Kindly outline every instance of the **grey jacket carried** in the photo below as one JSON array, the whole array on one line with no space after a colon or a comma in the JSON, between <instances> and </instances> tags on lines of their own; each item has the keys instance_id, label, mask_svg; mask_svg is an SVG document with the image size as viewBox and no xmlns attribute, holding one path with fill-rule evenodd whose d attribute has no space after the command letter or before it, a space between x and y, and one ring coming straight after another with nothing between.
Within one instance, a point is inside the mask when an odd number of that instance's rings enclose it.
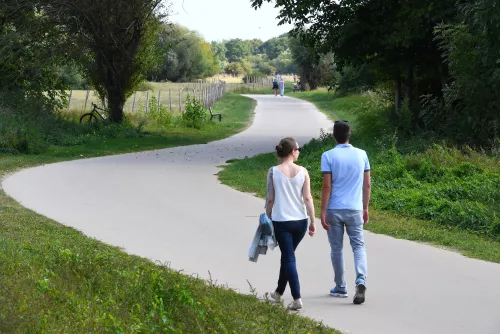
<instances>
[{"instance_id":1,"label":"grey jacket carried","mask_svg":"<svg viewBox=\"0 0 500 334\"><path fill-rule=\"evenodd\" d=\"M259 220L259 224L250 247L249 254L249 261L257 262L259 255L266 255L268 248L274 249L278 245L275 237L273 225L265 213L260 216ZM270 177L268 181L266 199L265 208L270 191L270 184L273 180L272 167L269 172ZM267 222L270 228L270 232L263 228L261 221L264 217ZM268 233L264 233L265 230Z\"/></svg>"},{"instance_id":2,"label":"grey jacket carried","mask_svg":"<svg viewBox=\"0 0 500 334\"><path fill-rule=\"evenodd\" d=\"M267 252L268 248L273 249L277 246L277 242L275 238L274 232L273 230L271 235L263 233L261 225L259 224L255 234L248 254L250 260L248 261L257 262L259 255L263 254L264 256Z\"/></svg>"}]
</instances>

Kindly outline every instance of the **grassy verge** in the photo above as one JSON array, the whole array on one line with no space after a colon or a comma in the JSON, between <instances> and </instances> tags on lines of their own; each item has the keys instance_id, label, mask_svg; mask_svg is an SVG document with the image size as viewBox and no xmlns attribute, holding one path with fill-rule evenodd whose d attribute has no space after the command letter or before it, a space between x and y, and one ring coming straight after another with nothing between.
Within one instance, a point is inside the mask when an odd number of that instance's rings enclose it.
<instances>
[{"instance_id":1,"label":"grassy verge","mask_svg":"<svg viewBox=\"0 0 500 334\"><path fill-rule=\"evenodd\" d=\"M134 152L185 145L200 144L224 138L242 131L249 125L252 118L255 101L235 94L229 94L214 105L214 112L223 114L222 122L214 120L203 125L202 130L186 127L181 124L167 123L156 120L154 114L147 116L139 114L129 114L127 124L107 126L103 128L96 128L80 125L75 123L78 118L78 114L64 114L61 119L40 125L41 129L37 129L35 124L27 124L39 132L57 133L57 138L52 134L50 139L36 137L20 138L26 140L26 146L38 146L43 145L44 150L39 154L3 154L0 159L0 171L4 173L20 168L67 160ZM31 143L36 140L43 141L43 144ZM13 123L12 127L26 124L19 124Z\"/></svg>"},{"instance_id":2,"label":"grassy verge","mask_svg":"<svg viewBox=\"0 0 500 334\"><path fill-rule=\"evenodd\" d=\"M161 332L174 333L270 333L297 332L332 333L336 332L314 321L287 313L284 308L260 301L251 295L241 295L226 288L179 273L166 266L155 264L145 259L127 254L116 248L87 237L75 230L61 225L22 207L0 190L0 333L36 332L47 333L82 332L153 333ZM242 130L249 124L255 103L247 98L230 95L218 103L214 111L224 113L224 121L208 125L199 130L170 127L162 130L158 124L156 132L131 138L113 138L96 134L84 144L68 146L51 145L45 153L37 155L3 155L0 159L0 179L16 169L65 160L199 143L222 138Z\"/></svg>"},{"instance_id":3,"label":"grassy verge","mask_svg":"<svg viewBox=\"0 0 500 334\"><path fill-rule=\"evenodd\" d=\"M424 242L456 251L470 257L500 263L499 212L500 193L496 185L500 180L500 164L498 159L468 150L464 152L450 147L428 144L423 146L421 139L394 141L392 134L375 139L374 135L379 132L377 122L368 116L368 125L358 120L360 106L370 109L369 96L362 95L339 98L324 91L298 93L294 96L313 102L321 110L334 119L346 119L353 125L355 134L352 139L353 144L367 150L372 163L373 188L371 208L371 223L367 226L368 230L398 238ZM277 162L272 153L233 162L218 174L222 182L239 190L254 193L265 198L265 176L268 168ZM321 186L320 161L321 153L333 146L332 138L327 136L319 140L314 140L303 147L299 163L310 171L315 202L319 210ZM363 128L364 137L360 132Z\"/></svg>"}]
</instances>

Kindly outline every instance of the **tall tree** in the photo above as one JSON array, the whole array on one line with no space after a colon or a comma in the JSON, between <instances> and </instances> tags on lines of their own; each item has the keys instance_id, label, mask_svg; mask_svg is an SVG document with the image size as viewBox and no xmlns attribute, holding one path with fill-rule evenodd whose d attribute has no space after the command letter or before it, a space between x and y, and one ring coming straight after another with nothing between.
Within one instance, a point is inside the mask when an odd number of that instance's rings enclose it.
<instances>
[{"instance_id":1,"label":"tall tree","mask_svg":"<svg viewBox=\"0 0 500 334\"><path fill-rule=\"evenodd\" d=\"M220 71L224 69L228 62L227 58L226 57L227 49L224 42L220 42L214 41L211 44L214 54L218 62L219 70Z\"/></svg>"},{"instance_id":2,"label":"tall tree","mask_svg":"<svg viewBox=\"0 0 500 334\"><path fill-rule=\"evenodd\" d=\"M500 9L496 0L480 0L472 2L462 1L459 5L460 11L458 23L441 25L436 29L437 39L443 52L451 74L449 84L444 91L444 100L446 104L444 110L429 110L433 112L441 112L441 114L429 116L441 121L439 124L443 130L460 141L472 145L490 145L494 139L500 136Z\"/></svg>"},{"instance_id":3,"label":"tall tree","mask_svg":"<svg viewBox=\"0 0 500 334\"><path fill-rule=\"evenodd\" d=\"M121 122L123 118L123 108L127 98L138 84L144 80L145 76L153 66L157 56L154 45L155 36L160 24L166 13L161 0L37 0L41 5L42 12L49 16L58 26L62 33L72 37L77 48L71 50L74 56L82 66L83 71L90 79L94 87L99 94L107 99L110 112L110 119L115 122Z\"/></svg>"},{"instance_id":4,"label":"tall tree","mask_svg":"<svg viewBox=\"0 0 500 334\"><path fill-rule=\"evenodd\" d=\"M281 36L272 38L263 43L260 47L260 51L266 54L270 60L277 58L280 54L289 49L289 43L287 35L283 35Z\"/></svg>"},{"instance_id":5,"label":"tall tree","mask_svg":"<svg viewBox=\"0 0 500 334\"><path fill-rule=\"evenodd\" d=\"M57 72L57 68L69 62L63 50L71 46L71 40L61 34L59 28L50 21L47 16L40 13L35 3L24 0L5 0L0 3L0 92L19 93L16 98L33 98L38 100L42 103L47 103L53 105L58 105L60 100L58 92L66 87Z\"/></svg>"},{"instance_id":6,"label":"tall tree","mask_svg":"<svg viewBox=\"0 0 500 334\"><path fill-rule=\"evenodd\" d=\"M176 24L166 24L161 27L159 34L158 45L161 55L160 61L156 64L155 69L150 79L157 80L167 80L176 82L180 82L203 78L214 75L218 70L218 63L211 46L196 32Z\"/></svg>"},{"instance_id":7,"label":"tall tree","mask_svg":"<svg viewBox=\"0 0 500 334\"><path fill-rule=\"evenodd\" d=\"M292 23L296 26L290 33L296 36L300 33L304 42L313 47L320 53L333 52L341 69L344 64L369 64L379 68L380 80L394 80L396 89L396 96L401 96L401 86L405 89L407 103L413 111L414 125L418 122L419 109L415 107L416 97L427 92L438 93L442 90L443 79L446 75L446 70L436 43L433 38L433 29L437 24L454 20L456 11L455 0L341 0L337 1L323 0L305 0L291 3L287 0L275 0L276 6L280 8L280 23ZM264 2L270 2L274 0L252 0L252 5L257 9ZM399 97L396 102L396 106L400 104Z\"/></svg>"},{"instance_id":8,"label":"tall tree","mask_svg":"<svg viewBox=\"0 0 500 334\"><path fill-rule=\"evenodd\" d=\"M226 50L227 48L226 57L229 62L240 62L244 60L247 56L251 55L250 44L245 42L241 39L237 38L238 39L232 39L225 42Z\"/></svg>"}]
</instances>

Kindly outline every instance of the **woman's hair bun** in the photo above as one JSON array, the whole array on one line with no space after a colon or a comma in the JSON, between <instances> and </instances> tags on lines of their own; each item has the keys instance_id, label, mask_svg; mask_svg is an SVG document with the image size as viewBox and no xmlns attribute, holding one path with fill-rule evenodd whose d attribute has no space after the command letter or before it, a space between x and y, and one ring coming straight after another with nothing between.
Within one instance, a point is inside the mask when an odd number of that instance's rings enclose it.
<instances>
[{"instance_id":1,"label":"woman's hair bun","mask_svg":"<svg viewBox=\"0 0 500 334\"><path fill-rule=\"evenodd\" d=\"M294 138L288 137L283 139L279 142L279 144L275 147L277 154L278 158L285 158L291 154L295 148L296 148L297 144Z\"/></svg>"}]
</instances>

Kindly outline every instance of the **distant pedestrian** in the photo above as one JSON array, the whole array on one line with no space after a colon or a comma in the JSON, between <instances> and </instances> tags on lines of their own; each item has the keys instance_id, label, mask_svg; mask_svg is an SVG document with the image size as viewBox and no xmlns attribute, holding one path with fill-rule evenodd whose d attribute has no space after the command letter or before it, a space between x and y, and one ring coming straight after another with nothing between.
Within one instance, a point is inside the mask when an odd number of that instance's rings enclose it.
<instances>
[{"instance_id":1,"label":"distant pedestrian","mask_svg":"<svg viewBox=\"0 0 500 334\"><path fill-rule=\"evenodd\" d=\"M280 96L284 96L285 84L285 82L282 76L279 81Z\"/></svg>"},{"instance_id":2,"label":"distant pedestrian","mask_svg":"<svg viewBox=\"0 0 500 334\"><path fill-rule=\"evenodd\" d=\"M276 147L277 156L280 162L277 166L271 168L268 173L267 180L270 189L266 206L266 213L272 220L276 239L281 252L281 263L278 284L276 290L266 295L275 302L280 302L288 282L294 301L288 306L288 310L298 310L303 308L300 291L300 285L296 265L295 251L308 229L310 237L314 235L316 228L314 206L310 188L310 178L308 172L305 168L295 164L300 155L300 147L294 138L283 138ZM309 229L308 226L308 216L309 218Z\"/></svg>"},{"instance_id":3,"label":"distant pedestrian","mask_svg":"<svg viewBox=\"0 0 500 334\"><path fill-rule=\"evenodd\" d=\"M274 91L276 97L278 94L279 85L277 76L276 76L274 77L273 78L273 82L272 87Z\"/></svg>"},{"instance_id":4,"label":"distant pedestrian","mask_svg":"<svg viewBox=\"0 0 500 334\"><path fill-rule=\"evenodd\" d=\"M330 294L335 297L348 297L347 288L344 276L343 241L345 228L354 254L356 277L356 291L353 300L354 304L362 304L365 300L367 268L367 263L363 232L363 227L369 221L368 206L370 195L370 165L366 152L349 144L351 132L348 122L344 121L335 121L333 135L337 145L332 149L322 154L321 161L321 168L323 175L322 202L321 207L321 224L327 232L331 248L331 259L334 271L335 287L331 289Z\"/></svg>"}]
</instances>

